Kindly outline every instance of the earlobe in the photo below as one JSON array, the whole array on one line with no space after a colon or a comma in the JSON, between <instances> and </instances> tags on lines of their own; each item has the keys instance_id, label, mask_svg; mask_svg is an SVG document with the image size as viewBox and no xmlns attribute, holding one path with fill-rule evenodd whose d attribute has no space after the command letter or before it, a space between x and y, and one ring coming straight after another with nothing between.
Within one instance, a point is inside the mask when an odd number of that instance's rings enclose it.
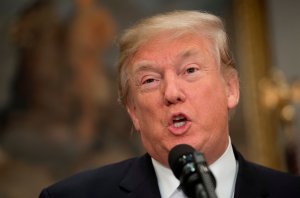
<instances>
[{"instance_id":1,"label":"earlobe","mask_svg":"<svg viewBox=\"0 0 300 198\"><path fill-rule=\"evenodd\" d=\"M137 131L141 130L140 129L139 120L136 114L136 109L134 105L126 105L126 108L129 115L136 130Z\"/></svg>"}]
</instances>

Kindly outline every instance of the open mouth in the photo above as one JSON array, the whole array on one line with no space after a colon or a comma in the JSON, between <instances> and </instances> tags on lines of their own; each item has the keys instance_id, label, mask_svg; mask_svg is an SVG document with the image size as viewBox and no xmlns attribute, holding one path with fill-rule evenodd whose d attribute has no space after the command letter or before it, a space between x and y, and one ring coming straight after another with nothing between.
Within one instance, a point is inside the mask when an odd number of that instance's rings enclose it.
<instances>
[{"instance_id":1,"label":"open mouth","mask_svg":"<svg viewBox=\"0 0 300 198\"><path fill-rule=\"evenodd\" d=\"M174 116L172 120L172 123L175 128L179 128L185 125L186 124L188 120L187 119L184 115L177 115L179 116Z\"/></svg>"}]
</instances>

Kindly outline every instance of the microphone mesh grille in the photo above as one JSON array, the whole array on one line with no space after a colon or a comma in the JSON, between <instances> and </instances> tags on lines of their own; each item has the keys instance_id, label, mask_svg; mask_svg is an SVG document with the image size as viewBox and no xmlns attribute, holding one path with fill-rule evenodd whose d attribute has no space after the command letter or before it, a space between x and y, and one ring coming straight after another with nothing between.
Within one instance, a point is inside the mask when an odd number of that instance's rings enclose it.
<instances>
[{"instance_id":1,"label":"microphone mesh grille","mask_svg":"<svg viewBox=\"0 0 300 198\"><path fill-rule=\"evenodd\" d=\"M168 157L169 165L173 173L176 177L176 178L180 179L181 172L183 167L185 164L181 162L180 163L180 158L185 155L192 154L195 150L194 148L189 145L185 144L179 144L181 145L177 145L171 149L171 150Z\"/></svg>"}]
</instances>

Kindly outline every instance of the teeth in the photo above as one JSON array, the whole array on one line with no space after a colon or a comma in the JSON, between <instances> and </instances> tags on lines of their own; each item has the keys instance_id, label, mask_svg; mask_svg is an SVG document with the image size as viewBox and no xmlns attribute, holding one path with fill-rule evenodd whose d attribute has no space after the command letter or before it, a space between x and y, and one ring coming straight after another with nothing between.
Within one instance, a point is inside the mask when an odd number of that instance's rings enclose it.
<instances>
[{"instance_id":1,"label":"teeth","mask_svg":"<svg viewBox=\"0 0 300 198\"><path fill-rule=\"evenodd\" d=\"M173 125L176 129L177 128L184 126L187 122L187 121L186 117L182 115L178 115L178 116L173 117Z\"/></svg>"},{"instance_id":2,"label":"teeth","mask_svg":"<svg viewBox=\"0 0 300 198\"><path fill-rule=\"evenodd\" d=\"M185 125L186 121L184 121L180 122L174 123L174 127L177 128L181 127L181 126Z\"/></svg>"},{"instance_id":3,"label":"teeth","mask_svg":"<svg viewBox=\"0 0 300 198\"><path fill-rule=\"evenodd\" d=\"M173 119L173 120L177 121L178 120L185 119L185 117L181 115L182 116L178 116Z\"/></svg>"}]
</instances>

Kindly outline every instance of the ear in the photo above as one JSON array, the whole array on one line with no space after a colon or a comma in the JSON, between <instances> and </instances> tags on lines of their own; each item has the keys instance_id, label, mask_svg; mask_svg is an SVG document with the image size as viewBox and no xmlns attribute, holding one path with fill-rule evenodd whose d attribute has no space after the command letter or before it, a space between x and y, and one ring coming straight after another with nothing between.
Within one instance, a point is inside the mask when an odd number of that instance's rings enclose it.
<instances>
[{"instance_id":1,"label":"ear","mask_svg":"<svg viewBox=\"0 0 300 198\"><path fill-rule=\"evenodd\" d=\"M226 84L227 88L226 89L227 99L227 103L228 109L232 109L236 107L239 101L240 94L239 81L237 72L234 70L235 71L230 71L225 80L226 80Z\"/></svg>"},{"instance_id":2,"label":"ear","mask_svg":"<svg viewBox=\"0 0 300 198\"><path fill-rule=\"evenodd\" d=\"M140 131L140 128L139 119L136 114L136 109L135 105L131 103L132 104L127 104L126 107L128 113L131 119L136 130L136 131Z\"/></svg>"}]
</instances>

